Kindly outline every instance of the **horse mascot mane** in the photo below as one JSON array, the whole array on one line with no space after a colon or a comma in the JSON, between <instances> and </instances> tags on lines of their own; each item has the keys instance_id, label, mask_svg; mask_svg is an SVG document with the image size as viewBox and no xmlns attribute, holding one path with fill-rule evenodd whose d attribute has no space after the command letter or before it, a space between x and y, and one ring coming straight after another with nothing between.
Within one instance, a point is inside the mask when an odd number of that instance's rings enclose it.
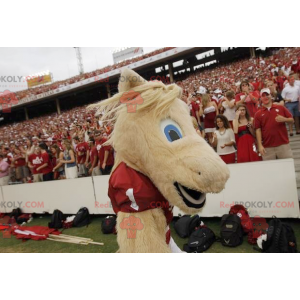
<instances>
[{"instance_id":1,"label":"horse mascot mane","mask_svg":"<svg viewBox=\"0 0 300 300\"><path fill-rule=\"evenodd\" d=\"M106 143L113 146L116 153L114 166L110 177L108 194L117 217L117 239L120 252L134 253L139 252L145 253L172 252L176 245L170 235L169 225L172 219L172 207L176 206L185 213L190 214L198 213L206 202L206 193L218 193L223 190L229 177L229 171L226 165L209 145L195 132L189 113L188 106L181 99L181 90L176 84L166 85L158 81L149 82L130 69L124 69L119 80L119 93L106 100L90 106L90 109L97 108L96 114L102 114L101 121L112 123L114 130Z\"/></svg>"}]
</instances>

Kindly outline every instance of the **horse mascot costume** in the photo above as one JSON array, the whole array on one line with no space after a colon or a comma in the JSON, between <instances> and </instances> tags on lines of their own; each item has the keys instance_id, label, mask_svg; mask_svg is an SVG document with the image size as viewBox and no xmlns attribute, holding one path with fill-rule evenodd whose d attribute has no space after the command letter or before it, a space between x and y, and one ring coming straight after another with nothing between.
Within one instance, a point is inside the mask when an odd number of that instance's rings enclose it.
<instances>
[{"instance_id":1,"label":"horse mascot costume","mask_svg":"<svg viewBox=\"0 0 300 300\"><path fill-rule=\"evenodd\" d=\"M158 81L149 82L130 69L124 69L119 80L119 93L108 99L89 107L98 109L96 113L102 115L102 121L111 123L114 128L106 144L112 145L116 153L114 166L110 177L108 194L117 217L117 239L120 253L150 252L176 252L176 244L170 236L169 225L172 219L172 207L176 206L185 213L190 214L198 213L206 202L206 193L218 193L223 190L229 177L229 171L226 165L202 137L197 134L192 124L188 106L181 99L181 90L176 84L166 85Z\"/></svg>"}]
</instances>

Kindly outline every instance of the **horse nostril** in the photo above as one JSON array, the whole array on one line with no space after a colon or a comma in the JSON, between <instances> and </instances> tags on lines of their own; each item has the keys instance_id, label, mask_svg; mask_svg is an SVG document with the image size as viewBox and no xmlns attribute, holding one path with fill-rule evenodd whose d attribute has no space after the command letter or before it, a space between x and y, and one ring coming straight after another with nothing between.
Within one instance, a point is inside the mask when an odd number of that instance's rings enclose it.
<instances>
[{"instance_id":1,"label":"horse nostril","mask_svg":"<svg viewBox=\"0 0 300 300\"><path fill-rule=\"evenodd\" d=\"M201 175L201 172L199 172L199 175Z\"/></svg>"}]
</instances>

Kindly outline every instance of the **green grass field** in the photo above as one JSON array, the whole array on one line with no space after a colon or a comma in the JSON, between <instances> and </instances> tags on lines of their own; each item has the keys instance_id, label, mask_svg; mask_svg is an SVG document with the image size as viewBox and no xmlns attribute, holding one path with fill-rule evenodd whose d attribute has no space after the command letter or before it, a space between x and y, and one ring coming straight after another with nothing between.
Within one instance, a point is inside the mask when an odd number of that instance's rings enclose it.
<instances>
[{"instance_id":1,"label":"green grass field","mask_svg":"<svg viewBox=\"0 0 300 300\"><path fill-rule=\"evenodd\" d=\"M17 239L13 236L10 238L3 238L2 233L0 233L0 253L113 253L117 251L118 247L116 240L116 235L111 234L107 235L102 234L101 229L101 222L104 217L97 216L92 217L92 222L88 227L67 229L62 233L69 235L92 238L96 242L103 242L105 246L91 245L80 245L57 242L45 240L43 241L37 241L29 240L24 242ZM210 249L206 252L215 253L259 253L254 251L252 246L248 244L246 236L243 243L243 244L235 248L224 247L219 243L214 243ZM202 218L203 222L219 236L220 218ZM299 250L300 232L300 219L283 219L283 221L291 225L295 232L298 243L298 248ZM42 216L42 218L37 217L30 223L27 225L32 226L37 225L46 226L50 220L50 216ZM172 236L178 246L182 249L183 245L187 242L187 239L183 239L179 237L174 230L172 222L171 226Z\"/></svg>"}]
</instances>

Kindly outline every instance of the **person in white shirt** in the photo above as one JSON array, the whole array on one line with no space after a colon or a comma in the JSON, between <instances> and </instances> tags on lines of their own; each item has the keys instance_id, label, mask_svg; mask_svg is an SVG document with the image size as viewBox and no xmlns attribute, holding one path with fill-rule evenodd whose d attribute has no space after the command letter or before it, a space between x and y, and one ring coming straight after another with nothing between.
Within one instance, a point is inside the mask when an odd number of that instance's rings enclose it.
<instances>
[{"instance_id":1,"label":"person in white shirt","mask_svg":"<svg viewBox=\"0 0 300 300\"><path fill-rule=\"evenodd\" d=\"M300 89L300 84L299 75L295 73L291 73L293 74L290 74L291 77L292 75L295 79L294 85L299 87ZM300 102L300 99L299 100Z\"/></svg>"},{"instance_id":2,"label":"person in white shirt","mask_svg":"<svg viewBox=\"0 0 300 300\"><path fill-rule=\"evenodd\" d=\"M290 75L288 79L288 83L284 88L282 92L282 96L285 102L285 105L292 115L295 121L296 133L296 134L300 134L299 121L300 112L299 111L299 107L300 87L296 85L295 84L295 79L294 75ZM293 136L293 123L289 124L289 128L290 136Z\"/></svg>"},{"instance_id":3,"label":"person in white shirt","mask_svg":"<svg viewBox=\"0 0 300 300\"><path fill-rule=\"evenodd\" d=\"M220 110L222 106L224 108L224 112L223 114L228 120L231 128L233 128L233 121L235 118L236 113L235 110L235 95L233 91L227 91L226 93L226 97L223 98L222 101L221 100L218 107Z\"/></svg>"},{"instance_id":4,"label":"person in white shirt","mask_svg":"<svg viewBox=\"0 0 300 300\"><path fill-rule=\"evenodd\" d=\"M212 147L217 148L217 153L220 157L226 164L230 164L235 163L235 155L236 151L234 147L235 141L235 137L234 133L229 124L229 122L227 118L223 115L217 115L216 118L216 130L214 133L212 140L210 142Z\"/></svg>"}]
</instances>

